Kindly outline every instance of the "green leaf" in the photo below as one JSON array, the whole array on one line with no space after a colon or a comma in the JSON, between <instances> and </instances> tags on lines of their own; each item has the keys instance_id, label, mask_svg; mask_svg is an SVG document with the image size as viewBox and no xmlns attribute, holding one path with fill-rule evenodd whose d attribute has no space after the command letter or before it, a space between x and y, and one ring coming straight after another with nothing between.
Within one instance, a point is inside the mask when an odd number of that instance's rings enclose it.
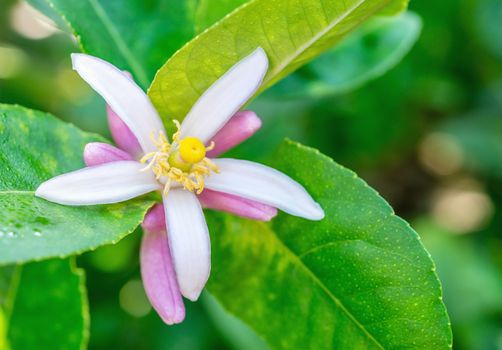
<instances>
[{"instance_id":1,"label":"green leaf","mask_svg":"<svg viewBox=\"0 0 502 350\"><path fill-rule=\"evenodd\" d=\"M0 268L0 308L5 314L10 314L11 307L10 302L10 298L12 287L16 282L18 274L18 266L7 266Z\"/></svg>"},{"instance_id":2,"label":"green leaf","mask_svg":"<svg viewBox=\"0 0 502 350\"><path fill-rule=\"evenodd\" d=\"M39 263L32 263L22 266L16 267L16 275L11 284L8 296L11 308L5 313L6 317L7 342L12 350L31 349L83 349L87 345L89 321L88 308L85 290L83 270L76 269L74 260L51 260ZM11 267L0 268L0 279L11 273ZM1 297L4 291L0 291Z\"/></svg>"},{"instance_id":3,"label":"green leaf","mask_svg":"<svg viewBox=\"0 0 502 350\"><path fill-rule=\"evenodd\" d=\"M268 87L340 41L369 17L396 3L402 4L403 0L354 0L342 1L308 0L297 1L285 0L253 0L240 7L187 44L170 59L158 72L149 90L149 95L164 120L171 118L182 120L191 107L204 91L219 77L240 59L247 55L259 46L263 47L268 55L270 63L268 72L263 83L263 89Z\"/></svg>"},{"instance_id":4,"label":"green leaf","mask_svg":"<svg viewBox=\"0 0 502 350\"><path fill-rule=\"evenodd\" d=\"M244 323L240 320L227 312L220 304L217 299L205 290L201 298L202 304L203 304L208 316L213 320L216 327L233 349L244 350L268 350L269 348L265 342Z\"/></svg>"},{"instance_id":5,"label":"green leaf","mask_svg":"<svg viewBox=\"0 0 502 350\"><path fill-rule=\"evenodd\" d=\"M196 32L200 33L204 30L209 27L234 10L248 1L249 0L199 0L195 11L194 24Z\"/></svg>"},{"instance_id":6,"label":"green leaf","mask_svg":"<svg viewBox=\"0 0 502 350\"><path fill-rule=\"evenodd\" d=\"M404 221L395 215L389 205L372 189L353 173L316 151L288 141L280 147L272 165L304 185L326 212L326 218L318 223L281 214L271 225L222 215L211 216L212 248L213 263L209 291L231 312L247 323L275 349L447 349L451 347L451 334L448 317L442 299L440 286L433 263L415 231Z\"/></svg>"},{"instance_id":7,"label":"green leaf","mask_svg":"<svg viewBox=\"0 0 502 350\"><path fill-rule=\"evenodd\" d=\"M490 317L495 312L502 313L502 301L500 297L502 293L502 277L489 253L491 241L477 242L474 234L461 236L442 227L430 218L422 218L415 223L420 230L425 244L435 259L445 292L445 297L452 319L457 326L474 323L482 317ZM464 302L472 295L476 295L475 299L468 303Z\"/></svg>"},{"instance_id":8,"label":"green leaf","mask_svg":"<svg viewBox=\"0 0 502 350\"><path fill-rule=\"evenodd\" d=\"M44 11L44 2L60 14L73 30L74 34L77 38L82 51L102 58L125 70L131 72L139 84L146 88L152 80L155 73L168 57L194 36L193 18L195 9L196 0L159 0L155 1L127 0L28 0L32 5Z\"/></svg>"},{"instance_id":9,"label":"green leaf","mask_svg":"<svg viewBox=\"0 0 502 350\"><path fill-rule=\"evenodd\" d=\"M422 25L420 17L412 12L408 12L396 17L381 17L373 19L354 32L338 46L318 58L294 74L285 79L270 91L270 95L276 98L280 96L293 98L302 97L320 97L344 93L357 88L369 81L381 76L398 64L411 49L419 36Z\"/></svg>"},{"instance_id":10,"label":"green leaf","mask_svg":"<svg viewBox=\"0 0 502 350\"><path fill-rule=\"evenodd\" d=\"M20 270L20 266L8 266L4 267L0 267L0 349L4 349L9 350L10 348L9 343L7 338L8 320L10 317L12 310L13 302L17 288L19 279Z\"/></svg>"},{"instance_id":11,"label":"green leaf","mask_svg":"<svg viewBox=\"0 0 502 350\"><path fill-rule=\"evenodd\" d=\"M478 234L460 235L442 227L432 217L421 217L414 224L419 230L426 246L434 258L444 289L444 299L449 311L456 336L455 341L465 349L498 349L497 341L500 328L497 323L493 322L494 315L502 315L502 277L498 260L499 250L493 249L494 243L492 237L496 237L498 232L498 224L491 225L494 231L490 232L491 228L481 233L484 239L480 240Z\"/></svg>"},{"instance_id":12,"label":"green leaf","mask_svg":"<svg viewBox=\"0 0 502 350\"><path fill-rule=\"evenodd\" d=\"M8 326L7 321L11 314L13 301L16 289L17 289L19 273L20 268L17 266L8 266L4 267L0 267L0 349L9 350L10 348L7 336L7 332Z\"/></svg>"},{"instance_id":13,"label":"green leaf","mask_svg":"<svg viewBox=\"0 0 502 350\"><path fill-rule=\"evenodd\" d=\"M0 105L0 144L2 148L0 155L0 205L2 212L0 219L0 265L60 256L66 256L92 249L102 245L116 242L134 230L142 220L146 211L153 204L152 200L143 197L121 204L81 207L62 206L34 197L34 191L40 183L56 175L84 167L82 153L85 143L93 141L104 141L97 136L85 133L73 126L60 121L50 115L16 106Z\"/></svg>"}]
</instances>

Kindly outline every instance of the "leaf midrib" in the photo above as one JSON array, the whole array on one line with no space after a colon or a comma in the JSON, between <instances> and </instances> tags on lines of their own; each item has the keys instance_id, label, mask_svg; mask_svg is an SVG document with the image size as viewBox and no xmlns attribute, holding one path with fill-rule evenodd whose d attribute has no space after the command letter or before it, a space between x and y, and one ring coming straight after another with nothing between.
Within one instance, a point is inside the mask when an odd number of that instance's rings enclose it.
<instances>
[{"instance_id":1,"label":"leaf midrib","mask_svg":"<svg viewBox=\"0 0 502 350\"><path fill-rule=\"evenodd\" d=\"M140 81L142 85L148 85L148 80L146 72L144 69L134 56L129 48L120 35L117 29L102 7L97 0L88 0L91 6L95 12L98 17L101 21L115 43L118 49L131 68L136 74L136 78Z\"/></svg>"},{"instance_id":2,"label":"leaf midrib","mask_svg":"<svg viewBox=\"0 0 502 350\"><path fill-rule=\"evenodd\" d=\"M324 29L320 31L316 34L309 40L299 47L286 59L280 64L273 69L263 80L262 87L266 87L268 83L269 83L286 68L297 58L303 53L309 49L313 44L319 40L326 34L331 31L334 27L340 23L356 10L368 0L360 0L360 1L348 9L343 13L333 19ZM383 8L388 4L388 1L380 7ZM321 5L323 0L320 0Z\"/></svg>"},{"instance_id":3,"label":"leaf midrib","mask_svg":"<svg viewBox=\"0 0 502 350\"><path fill-rule=\"evenodd\" d=\"M301 258L294 253L279 237L272 228L261 222L262 225L272 233L272 235L288 254L292 256L293 260L297 262L301 268L303 268L316 284L332 299L336 306L340 308L347 316L362 332L365 335L381 349L385 349L380 343L355 317L329 289L309 267L305 264Z\"/></svg>"},{"instance_id":4,"label":"leaf midrib","mask_svg":"<svg viewBox=\"0 0 502 350\"><path fill-rule=\"evenodd\" d=\"M360 1L343 13L336 17L324 28L316 34L312 36L312 38L299 47L286 59L282 61L282 63L275 67L271 72L264 80L263 85L266 85L271 79L270 77L275 77L281 72L292 62L316 42L335 27L337 25L360 6L368 0L360 0ZM322 3L322 0L319 1Z\"/></svg>"}]
</instances>

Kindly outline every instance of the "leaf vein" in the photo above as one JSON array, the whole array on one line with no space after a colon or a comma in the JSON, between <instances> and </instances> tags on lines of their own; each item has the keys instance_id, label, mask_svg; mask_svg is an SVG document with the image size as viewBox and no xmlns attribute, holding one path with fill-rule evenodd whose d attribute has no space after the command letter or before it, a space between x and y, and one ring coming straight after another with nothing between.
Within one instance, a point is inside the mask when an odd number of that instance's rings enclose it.
<instances>
[{"instance_id":1,"label":"leaf vein","mask_svg":"<svg viewBox=\"0 0 502 350\"><path fill-rule=\"evenodd\" d=\"M294 260L297 260L298 264L310 275L314 283L318 284L320 288L324 291L347 316L370 340L376 344L379 348L384 349L384 348L380 343L355 317L330 290L318 277L295 253L288 247L284 241L282 241L274 232L273 236L286 251L291 255Z\"/></svg>"},{"instance_id":2,"label":"leaf vein","mask_svg":"<svg viewBox=\"0 0 502 350\"><path fill-rule=\"evenodd\" d=\"M142 85L147 86L149 81L146 72L139 62L134 56L132 52L122 38L119 33L119 32L101 5L97 0L88 0L89 3L94 11L96 15L101 21L104 26L124 58L128 63L131 68Z\"/></svg>"},{"instance_id":3,"label":"leaf vein","mask_svg":"<svg viewBox=\"0 0 502 350\"><path fill-rule=\"evenodd\" d=\"M331 241L312 248L306 251L299 255L299 258L302 259L306 256L316 252L319 250L332 246L345 243L356 243L360 242L374 247L389 253L393 255L398 256L404 259L414 265L417 263L408 257L404 255L391 250L380 246L368 241L361 239L342 239L344 240Z\"/></svg>"},{"instance_id":4,"label":"leaf vein","mask_svg":"<svg viewBox=\"0 0 502 350\"><path fill-rule=\"evenodd\" d=\"M302 45L280 64L276 66L274 70L267 76L274 77L282 71L292 62L323 36L326 34L338 24L342 21L363 4L367 0L361 0L342 14L338 16L322 30L315 35L305 43ZM263 85L269 82L271 78L269 79L265 78Z\"/></svg>"}]
</instances>

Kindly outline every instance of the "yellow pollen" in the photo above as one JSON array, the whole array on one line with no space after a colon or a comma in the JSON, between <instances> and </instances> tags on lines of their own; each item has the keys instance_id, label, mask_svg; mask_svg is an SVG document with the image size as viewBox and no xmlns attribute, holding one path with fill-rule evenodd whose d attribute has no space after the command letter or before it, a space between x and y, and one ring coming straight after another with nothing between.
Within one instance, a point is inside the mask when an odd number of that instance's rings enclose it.
<instances>
[{"instance_id":1,"label":"yellow pollen","mask_svg":"<svg viewBox=\"0 0 502 350\"><path fill-rule=\"evenodd\" d=\"M158 150L147 154L141 159L141 163L148 163L143 171L150 169L155 174L156 178L164 183L164 194L167 194L171 186L177 184L182 186L187 190L199 194L204 190L204 177L209 175L213 172L219 173L218 167L209 158L205 157L206 152L214 148L214 141L207 148L198 138L192 137L187 137L180 141L179 138L181 133L179 121L174 120L177 130L172 137L172 143L170 143L163 132L159 132L158 138L153 133L151 136L152 142L157 146Z\"/></svg>"}]
</instances>

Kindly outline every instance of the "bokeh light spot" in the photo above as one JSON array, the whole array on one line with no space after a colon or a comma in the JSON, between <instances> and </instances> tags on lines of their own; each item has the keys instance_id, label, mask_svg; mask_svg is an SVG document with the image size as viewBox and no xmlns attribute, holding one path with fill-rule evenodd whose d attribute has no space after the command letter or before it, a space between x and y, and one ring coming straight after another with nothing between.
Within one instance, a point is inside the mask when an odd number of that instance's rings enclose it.
<instances>
[{"instance_id":1,"label":"bokeh light spot","mask_svg":"<svg viewBox=\"0 0 502 350\"><path fill-rule=\"evenodd\" d=\"M148 300L146 295L141 280L130 280L122 287L119 293L119 302L122 309L129 314L135 317L143 317L147 315L151 310L151 306Z\"/></svg>"},{"instance_id":2,"label":"bokeh light spot","mask_svg":"<svg viewBox=\"0 0 502 350\"><path fill-rule=\"evenodd\" d=\"M87 103L93 97L92 92L88 85L85 84L76 72L70 69L64 68L57 73L56 79L56 83L58 88L60 92L66 100L72 103L77 105L81 105Z\"/></svg>"},{"instance_id":3,"label":"bokeh light spot","mask_svg":"<svg viewBox=\"0 0 502 350\"><path fill-rule=\"evenodd\" d=\"M23 51L17 48L9 46L0 46L0 79L7 79L12 78L18 75L23 69L26 65L28 60L26 56Z\"/></svg>"},{"instance_id":4,"label":"bokeh light spot","mask_svg":"<svg viewBox=\"0 0 502 350\"><path fill-rule=\"evenodd\" d=\"M35 9L24 1L21 1L12 8L10 15L10 22L13 29L21 35L29 39L38 40L46 38L59 31L53 21Z\"/></svg>"},{"instance_id":5,"label":"bokeh light spot","mask_svg":"<svg viewBox=\"0 0 502 350\"><path fill-rule=\"evenodd\" d=\"M432 213L437 223L455 233L462 234L469 233L481 229L489 220L493 214L494 208L492 201L482 189L473 182L466 182L464 181L459 184L440 190L437 194L433 202Z\"/></svg>"},{"instance_id":6,"label":"bokeh light spot","mask_svg":"<svg viewBox=\"0 0 502 350\"><path fill-rule=\"evenodd\" d=\"M458 143L452 136L442 133L435 132L426 136L420 144L418 156L421 163L428 171L436 175L441 175L441 176L454 174L456 172L461 168L464 160L464 155L461 147Z\"/></svg>"}]
</instances>

